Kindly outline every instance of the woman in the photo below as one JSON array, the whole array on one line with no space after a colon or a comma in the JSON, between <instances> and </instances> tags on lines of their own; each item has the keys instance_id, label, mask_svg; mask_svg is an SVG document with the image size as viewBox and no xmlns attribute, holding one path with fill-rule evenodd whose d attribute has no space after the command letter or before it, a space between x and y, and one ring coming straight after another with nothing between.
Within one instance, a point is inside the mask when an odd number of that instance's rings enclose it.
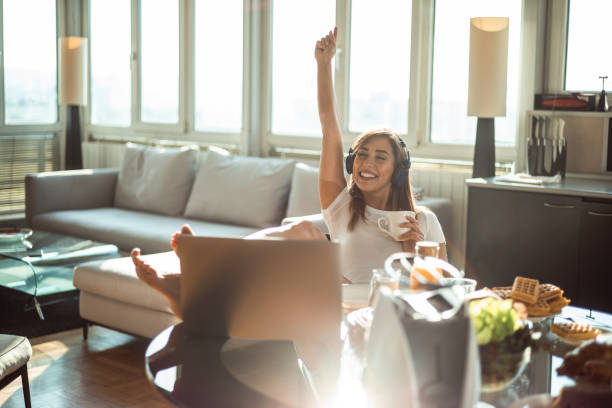
<instances>
[{"instance_id":1,"label":"woman","mask_svg":"<svg viewBox=\"0 0 612 408\"><path fill-rule=\"evenodd\" d=\"M315 53L317 68L318 107L323 136L319 178L320 198L324 217L332 238L342 243L345 277L353 282L370 280L372 269L382 267L386 258L393 253L403 251L414 251L416 242L424 240L439 242L440 246L440 257L447 260L444 236L436 216L429 209L415 209L409 177L410 157L403 141L391 131L386 129L369 131L359 136L353 144L346 161L343 160L342 136L337 117L332 78L332 60L336 52L337 28L316 42ZM408 216L399 226L410 229L399 237L399 243L378 228L378 219L389 211L416 211L416 218ZM344 174L344 167L352 177L348 186Z\"/></svg>"}]
</instances>

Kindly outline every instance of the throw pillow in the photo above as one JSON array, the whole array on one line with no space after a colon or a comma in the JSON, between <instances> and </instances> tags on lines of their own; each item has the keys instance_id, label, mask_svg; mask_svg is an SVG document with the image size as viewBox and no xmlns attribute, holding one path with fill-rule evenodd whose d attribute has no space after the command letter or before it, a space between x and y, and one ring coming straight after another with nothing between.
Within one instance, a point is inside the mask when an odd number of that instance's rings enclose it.
<instances>
[{"instance_id":1,"label":"throw pillow","mask_svg":"<svg viewBox=\"0 0 612 408\"><path fill-rule=\"evenodd\" d=\"M156 148L128 143L126 146L118 178L115 194L115 207L147 211L174 216L182 214L188 197L192 187L198 162L199 152L197 146L186 146L182 148Z\"/></svg>"},{"instance_id":2,"label":"throw pillow","mask_svg":"<svg viewBox=\"0 0 612 408\"><path fill-rule=\"evenodd\" d=\"M294 162L285 160L265 158L224 155L211 148L206 159L201 165L195 180L194 185L185 210L186 217L262 228L280 224L285 212Z\"/></svg>"},{"instance_id":3,"label":"throw pillow","mask_svg":"<svg viewBox=\"0 0 612 408\"><path fill-rule=\"evenodd\" d=\"M295 167L292 179L287 211L287 217L292 217L316 214L321 213L318 178L319 172L318 168L312 167L302 163L298 163Z\"/></svg>"}]
</instances>

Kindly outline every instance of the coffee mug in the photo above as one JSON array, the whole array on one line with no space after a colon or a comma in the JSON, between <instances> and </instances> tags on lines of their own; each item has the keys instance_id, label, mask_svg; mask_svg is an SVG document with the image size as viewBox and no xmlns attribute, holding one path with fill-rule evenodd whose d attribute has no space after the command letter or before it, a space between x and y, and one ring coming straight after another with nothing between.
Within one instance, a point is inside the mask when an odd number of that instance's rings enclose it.
<instances>
[{"instance_id":1,"label":"coffee mug","mask_svg":"<svg viewBox=\"0 0 612 408\"><path fill-rule=\"evenodd\" d=\"M409 216L415 218L416 215L415 212L409 211L389 211L385 216L378 219L378 225L379 229L391 236L391 237L397 241L400 241L399 237L410 230L410 228L398 227L402 223L407 222L406 216Z\"/></svg>"}]
</instances>

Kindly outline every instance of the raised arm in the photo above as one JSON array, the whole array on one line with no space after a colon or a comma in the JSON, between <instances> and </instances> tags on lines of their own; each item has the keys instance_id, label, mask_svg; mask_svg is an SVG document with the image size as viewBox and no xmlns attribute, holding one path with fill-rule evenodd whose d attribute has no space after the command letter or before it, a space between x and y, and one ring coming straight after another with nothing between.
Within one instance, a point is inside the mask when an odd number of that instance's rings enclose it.
<instances>
[{"instance_id":1,"label":"raised arm","mask_svg":"<svg viewBox=\"0 0 612 408\"><path fill-rule=\"evenodd\" d=\"M319 116L323 134L319 178L320 199L322 208L326 209L346 186L343 167L343 153L342 138L337 116L335 98L332 77L332 60L336 52L337 27L334 31L317 41L315 49L315 56L317 63L317 83Z\"/></svg>"}]
</instances>

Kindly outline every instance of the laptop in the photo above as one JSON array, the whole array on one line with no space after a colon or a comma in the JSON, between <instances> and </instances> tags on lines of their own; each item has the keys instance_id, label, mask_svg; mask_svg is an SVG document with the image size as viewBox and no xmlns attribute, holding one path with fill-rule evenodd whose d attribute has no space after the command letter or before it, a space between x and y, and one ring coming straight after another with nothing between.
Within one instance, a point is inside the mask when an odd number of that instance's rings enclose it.
<instances>
[{"instance_id":1,"label":"laptop","mask_svg":"<svg viewBox=\"0 0 612 408\"><path fill-rule=\"evenodd\" d=\"M177 243L182 275L181 288L181 303L185 328L192 336L222 336L253 339L272 339L293 340L303 358L310 366L317 365L315 361L337 356L340 350L341 290L340 248L338 243L326 241L304 241L275 239L253 240L179 235Z\"/></svg>"}]
</instances>

